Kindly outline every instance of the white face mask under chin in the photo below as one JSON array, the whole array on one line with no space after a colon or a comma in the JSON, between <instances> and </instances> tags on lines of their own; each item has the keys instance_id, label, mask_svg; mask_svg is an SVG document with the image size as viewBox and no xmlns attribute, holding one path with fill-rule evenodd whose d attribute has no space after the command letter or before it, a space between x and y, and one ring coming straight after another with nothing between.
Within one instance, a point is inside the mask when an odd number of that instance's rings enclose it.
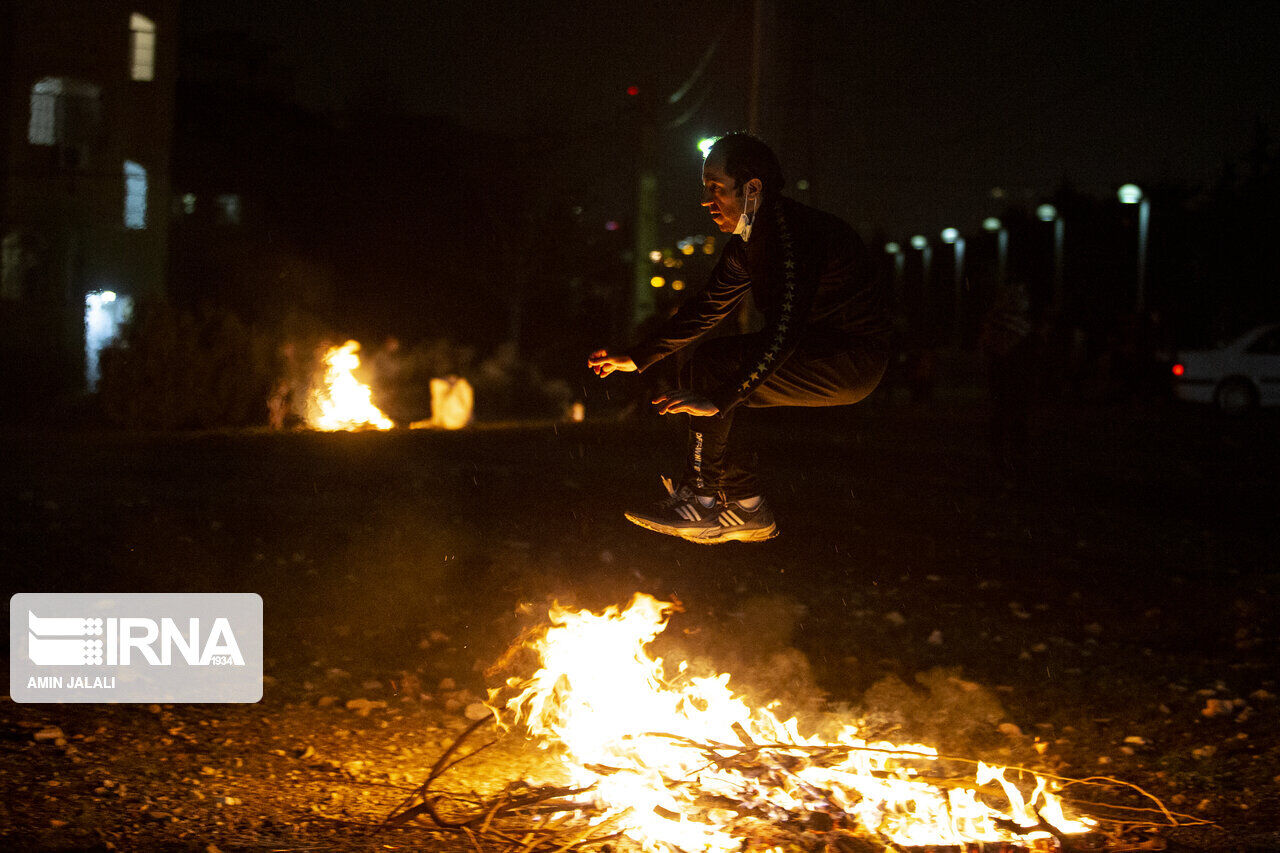
<instances>
[{"instance_id":1,"label":"white face mask under chin","mask_svg":"<svg viewBox=\"0 0 1280 853\"><path fill-rule=\"evenodd\" d=\"M750 234L755 216L758 212L760 202L758 193L750 198L744 198L744 210L737 223L733 233L741 237L744 243L749 241ZM754 201L754 207L747 213L747 207Z\"/></svg>"}]
</instances>

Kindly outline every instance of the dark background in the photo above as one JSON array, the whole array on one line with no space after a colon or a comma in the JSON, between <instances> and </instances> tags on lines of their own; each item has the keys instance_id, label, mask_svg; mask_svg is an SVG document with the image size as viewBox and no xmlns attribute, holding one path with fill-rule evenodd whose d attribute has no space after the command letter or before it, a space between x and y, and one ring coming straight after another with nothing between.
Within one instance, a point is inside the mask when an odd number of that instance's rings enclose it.
<instances>
[{"instance_id":1,"label":"dark background","mask_svg":"<svg viewBox=\"0 0 1280 853\"><path fill-rule=\"evenodd\" d=\"M303 310L372 347L391 334L408 343L445 338L485 354L507 341L543 372L573 381L583 350L634 338L631 272L642 128L653 128L658 186L658 250L713 231L697 200L701 137L747 127L754 3L662 3L622 8L604 4L380 3L358 9L332 2L192 2L183 5L172 185L176 195L234 193L244 199L244 225L234 236L179 216L172 231L171 295L185 305L214 302L258 323ZM1034 316L1067 337L1079 328L1093 360L1125 336L1148 335L1164 350L1219 341L1277 314L1277 197L1272 134L1279 103L1269 52L1280 33L1280 13L1268 3L1076 4L1042 8L1004 2L966 8L871 2L762 4L760 132L780 153L791 195L849 219L873 248L886 280L893 260L879 249L921 233L933 246L930 273L908 248L897 308L904 351L947 345L975 348L980 320L998 289L995 237L980 227L985 217L999 216L1009 231L1009 276L1030 286ZM1116 188L1138 182L1152 205L1145 305L1135 313L1136 206L1119 204ZM1050 316L1053 227L1035 219L1036 206L1052 201L1065 219L1064 304ZM969 239L963 298L952 304L952 252L937 237L945 225ZM680 274L690 292L701 283L714 256L697 255ZM656 293L660 313L683 297L667 288Z\"/></svg>"}]
</instances>

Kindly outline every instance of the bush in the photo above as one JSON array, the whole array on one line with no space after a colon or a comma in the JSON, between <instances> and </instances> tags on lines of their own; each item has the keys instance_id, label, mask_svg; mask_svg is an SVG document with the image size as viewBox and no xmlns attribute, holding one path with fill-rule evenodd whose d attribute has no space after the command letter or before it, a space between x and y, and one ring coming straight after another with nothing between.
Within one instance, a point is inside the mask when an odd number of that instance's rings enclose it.
<instances>
[{"instance_id":1,"label":"bush","mask_svg":"<svg viewBox=\"0 0 1280 853\"><path fill-rule=\"evenodd\" d=\"M246 326L234 314L222 309L209 309L198 319L160 299L140 304L122 336L102 352L99 394L105 415L112 423L132 428L159 429L223 427L266 423L266 401L278 369L275 342L269 337Z\"/></svg>"}]
</instances>

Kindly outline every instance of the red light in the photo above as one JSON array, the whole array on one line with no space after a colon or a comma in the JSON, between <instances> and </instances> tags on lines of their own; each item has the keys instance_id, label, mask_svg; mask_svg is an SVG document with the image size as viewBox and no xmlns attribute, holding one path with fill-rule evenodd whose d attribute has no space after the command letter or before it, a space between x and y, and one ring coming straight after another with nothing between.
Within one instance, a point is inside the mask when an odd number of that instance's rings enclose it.
<instances>
[{"instance_id":1,"label":"red light","mask_svg":"<svg viewBox=\"0 0 1280 853\"><path fill-rule=\"evenodd\" d=\"M628 96L635 96L639 94L640 90L638 86L634 85L627 86L626 92Z\"/></svg>"},{"instance_id":2,"label":"red light","mask_svg":"<svg viewBox=\"0 0 1280 853\"><path fill-rule=\"evenodd\" d=\"M1174 364L1172 367L1172 372L1174 376L1182 376L1185 371L1183 364Z\"/></svg>"}]
</instances>

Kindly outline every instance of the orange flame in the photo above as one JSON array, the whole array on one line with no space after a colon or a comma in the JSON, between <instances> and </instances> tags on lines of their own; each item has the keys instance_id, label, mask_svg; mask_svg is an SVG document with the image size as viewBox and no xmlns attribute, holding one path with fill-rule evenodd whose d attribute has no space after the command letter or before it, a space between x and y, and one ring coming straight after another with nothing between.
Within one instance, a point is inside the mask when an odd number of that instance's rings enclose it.
<instances>
[{"instance_id":1,"label":"orange flame","mask_svg":"<svg viewBox=\"0 0 1280 853\"><path fill-rule=\"evenodd\" d=\"M395 425L372 403L372 390L354 377L353 372L360 365L358 341L350 340L341 346L329 348L323 358L325 372L321 384L312 390L308 403L308 424L315 429L327 431L352 430L367 428L389 430Z\"/></svg>"},{"instance_id":2,"label":"orange flame","mask_svg":"<svg viewBox=\"0 0 1280 853\"><path fill-rule=\"evenodd\" d=\"M726 851L743 849L733 825L747 812L782 821L810 811L852 815L864 830L901 845L957 845L969 842L1028 841L1049 838L1044 822L1065 834L1089 831L1089 822L1067 818L1049 780L1038 776L1029 796L1005 777L1005 767L979 764L973 788L929 783L917 768L938 759L934 747L865 741L853 725L844 725L833 743L802 735L796 719L781 720L768 708L752 707L728 688L729 674L694 678L682 662L675 678L667 679L663 662L644 648L663 630L676 606L638 593L624 611L612 606L599 614L553 606L548 630L528 645L540 655L542 666L531 678L507 680L514 697L500 703L501 690L490 691L490 700L503 726L525 728L543 748L556 749L573 784L588 788L602 821L618 821L627 836L650 850ZM728 760L758 747L751 755L778 772L744 774L742 763ZM992 806L976 788L1003 790L1007 804ZM803 760L825 745L833 748L823 761Z\"/></svg>"}]
</instances>

